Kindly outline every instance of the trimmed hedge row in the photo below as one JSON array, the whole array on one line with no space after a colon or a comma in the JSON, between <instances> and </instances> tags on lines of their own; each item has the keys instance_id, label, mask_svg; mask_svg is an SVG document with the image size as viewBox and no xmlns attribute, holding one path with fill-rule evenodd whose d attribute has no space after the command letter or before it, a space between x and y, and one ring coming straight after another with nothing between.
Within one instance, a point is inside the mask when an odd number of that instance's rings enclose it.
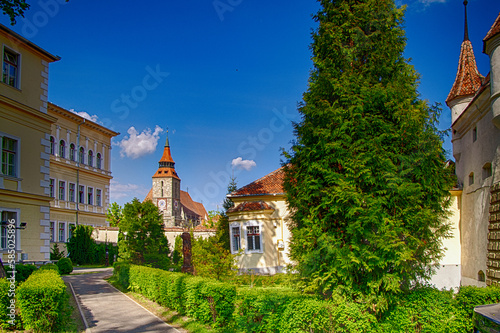
<instances>
[{"instance_id":1,"label":"trimmed hedge row","mask_svg":"<svg viewBox=\"0 0 500 333\"><path fill-rule=\"evenodd\" d=\"M120 264L115 266L115 274L122 285L136 292L140 293L163 306L173 309L180 313L194 318L204 323L210 324L216 327L226 327L230 324L234 310L234 306L236 297L236 288L233 286L203 278L189 276L184 274L168 272L163 270L142 266Z\"/></svg>"},{"instance_id":2,"label":"trimmed hedge row","mask_svg":"<svg viewBox=\"0 0 500 333\"><path fill-rule=\"evenodd\" d=\"M379 318L369 312L364 305L353 302L335 294L329 302L310 295L304 295L286 288L239 288L237 293L234 285L197 277L140 266L121 264L115 265L115 274L122 285L184 315L190 316L215 327L224 327L226 331L245 332L341 332L433 332L466 333L473 332L473 310L475 306L500 302L500 287L479 288L475 287L462 287L457 295L450 291L442 291L429 287L417 289L410 293L400 296L393 302L393 306Z\"/></svg>"},{"instance_id":3,"label":"trimmed hedge row","mask_svg":"<svg viewBox=\"0 0 500 333\"><path fill-rule=\"evenodd\" d=\"M17 305L21 319L26 329L36 332L53 332L57 331L63 327L69 318L70 314L69 296L66 291L66 286L57 271L50 269L45 270L39 270L30 275L26 281L19 285L16 291Z\"/></svg>"}]
</instances>

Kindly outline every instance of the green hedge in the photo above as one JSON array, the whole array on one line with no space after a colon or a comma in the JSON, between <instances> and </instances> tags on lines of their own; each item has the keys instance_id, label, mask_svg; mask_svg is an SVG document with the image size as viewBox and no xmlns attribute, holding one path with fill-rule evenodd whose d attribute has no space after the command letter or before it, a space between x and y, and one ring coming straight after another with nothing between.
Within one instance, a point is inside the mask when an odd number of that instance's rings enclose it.
<instances>
[{"instance_id":1,"label":"green hedge","mask_svg":"<svg viewBox=\"0 0 500 333\"><path fill-rule=\"evenodd\" d=\"M20 316L25 328L37 332L53 332L57 331L63 327L70 316L69 305L69 296L66 291L66 286L58 273L54 270L38 270L29 277L26 281L19 285L16 292L17 302Z\"/></svg>"},{"instance_id":2,"label":"green hedge","mask_svg":"<svg viewBox=\"0 0 500 333\"><path fill-rule=\"evenodd\" d=\"M236 296L236 287L208 279L189 276L186 275L143 266L120 264L115 265L115 274L122 285L136 292L140 293L162 305L194 318L204 323L210 324L216 327L227 327L232 321Z\"/></svg>"},{"instance_id":3,"label":"green hedge","mask_svg":"<svg viewBox=\"0 0 500 333\"><path fill-rule=\"evenodd\" d=\"M13 299L12 294L11 283L8 279L4 278L0 280L0 329L4 329L11 328L12 325L8 322L16 318L10 317L11 311L11 299Z\"/></svg>"},{"instance_id":4,"label":"green hedge","mask_svg":"<svg viewBox=\"0 0 500 333\"><path fill-rule=\"evenodd\" d=\"M15 277L16 283L19 283L25 281L33 272L37 270L37 266L30 264L16 264L15 266L16 272ZM6 269L7 277L10 277L12 273L12 269L10 265L6 265L5 267Z\"/></svg>"},{"instance_id":5,"label":"green hedge","mask_svg":"<svg viewBox=\"0 0 500 333\"><path fill-rule=\"evenodd\" d=\"M426 287L420 288L394 298L392 305L385 313L378 317L371 313L364 304L356 303L334 293L330 300L326 301L314 296L305 295L284 287L258 288L239 287L237 293L234 284L217 282L213 280L141 266L121 264L115 266L115 274L122 285L142 294L164 306L205 323L231 331L242 332L372 332L382 333L389 332L469 333L473 332L473 310L475 306L500 302L500 288L494 287L481 288L475 287L462 287L457 294L449 291Z\"/></svg>"}]
</instances>

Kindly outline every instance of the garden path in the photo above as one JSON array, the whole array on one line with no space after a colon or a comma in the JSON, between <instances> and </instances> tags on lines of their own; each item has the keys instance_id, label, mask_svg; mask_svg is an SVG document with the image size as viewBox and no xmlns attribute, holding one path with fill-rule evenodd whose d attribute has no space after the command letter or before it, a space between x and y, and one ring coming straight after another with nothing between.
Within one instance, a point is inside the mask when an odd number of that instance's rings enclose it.
<instances>
[{"instance_id":1,"label":"garden path","mask_svg":"<svg viewBox=\"0 0 500 333\"><path fill-rule=\"evenodd\" d=\"M112 275L112 268L106 268L104 269L77 269L70 275L62 277L65 281L70 282L73 289L83 318L87 329L86 333L109 332L129 332L133 333L146 332L156 332L179 333L178 330L170 326L153 314L105 281L104 278ZM75 273L86 273L77 275Z\"/></svg>"}]
</instances>

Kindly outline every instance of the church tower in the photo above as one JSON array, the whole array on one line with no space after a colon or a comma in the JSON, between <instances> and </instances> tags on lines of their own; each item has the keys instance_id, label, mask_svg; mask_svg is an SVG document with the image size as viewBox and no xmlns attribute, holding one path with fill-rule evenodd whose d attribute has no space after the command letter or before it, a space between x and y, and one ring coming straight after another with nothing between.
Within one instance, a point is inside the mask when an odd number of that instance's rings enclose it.
<instances>
[{"instance_id":1,"label":"church tower","mask_svg":"<svg viewBox=\"0 0 500 333\"><path fill-rule=\"evenodd\" d=\"M180 179L175 170L175 163L171 155L168 132L163 154L159 162L159 166L157 171L152 178L152 201L163 213L165 226L167 227L180 226L182 221L181 213L180 190Z\"/></svg>"}]
</instances>

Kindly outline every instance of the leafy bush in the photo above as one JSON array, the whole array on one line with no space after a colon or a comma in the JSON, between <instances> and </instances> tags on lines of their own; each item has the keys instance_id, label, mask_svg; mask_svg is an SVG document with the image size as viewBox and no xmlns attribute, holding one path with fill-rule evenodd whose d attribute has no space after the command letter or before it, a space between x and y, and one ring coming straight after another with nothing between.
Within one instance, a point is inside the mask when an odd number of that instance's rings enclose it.
<instances>
[{"instance_id":1,"label":"leafy bush","mask_svg":"<svg viewBox=\"0 0 500 333\"><path fill-rule=\"evenodd\" d=\"M8 322L16 317L12 318L8 315L12 313L11 312L11 299L13 299L11 291L11 282L4 278L0 280L0 329L7 329L13 326Z\"/></svg>"},{"instance_id":2,"label":"leafy bush","mask_svg":"<svg viewBox=\"0 0 500 333\"><path fill-rule=\"evenodd\" d=\"M63 250L59 249L58 243L54 243L53 247L51 249L50 256L50 260L59 260L65 257L65 253Z\"/></svg>"},{"instance_id":3,"label":"leafy bush","mask_svg":"<svg viewBox=\"0 0 500 333\"><path fill-rule=\"evenodd\" d=\"M59 269L57 265L52 263L48 264L47 264L40 266L39 270L53 270L57 272L59 272Z\"/></svg>"},{"instance_id":4,"label":"leafy bush","mask_svg":"<svg viewBox=\"0 0 500 333\"><path fill-rule=\"evenodd\" d=\"M500 302L500 287L492 286L482 288L471 286L467 286L465 287L461 287L458 294L456 295L455 299L457 311L457 325L463 332L469 332L473 330L473 319L474 307L481 305L491 304Z\"/></svg>"},{"instance_id":5,"label":"leafy bush","mask_svg":"<svg viewBox=\"0 0 500 333\"><path fill-rule=\"evenodd\" d=\"M37 332L52 332L57 331L63 327L70 316L69 305L69 296L66 291L66 287L60 276L56 271L50 269L48 270L40 270L34 273L23 283L19 285L16 294L19 313L25 328Z\"/></svg>"},{"instance_id":6,"label":"leafy bush","mask_svg":"<svg viewBox=\"0 0 500 333\"><path fill-rule=\"evenodd\" d=\"M37 270L37 266L30 264L16 264L15 267L16 272L15 277L16 284L25 281L33 272ZM11 274L12 270L10 266L5 266L7 274L7 277L10 277L12 273Z\"/></svg>"},{"instance_id":7,"label":"leafy bush","mask_svg":"<svg viewBox=\"0 0 500 333\"><path fill-rule=\"evenodd\" d=\"M59 270L60 274L70 274L73 270L73 266L70 258L62 258L57 262L57 266Z\"/></svg>"}]
</instances>

